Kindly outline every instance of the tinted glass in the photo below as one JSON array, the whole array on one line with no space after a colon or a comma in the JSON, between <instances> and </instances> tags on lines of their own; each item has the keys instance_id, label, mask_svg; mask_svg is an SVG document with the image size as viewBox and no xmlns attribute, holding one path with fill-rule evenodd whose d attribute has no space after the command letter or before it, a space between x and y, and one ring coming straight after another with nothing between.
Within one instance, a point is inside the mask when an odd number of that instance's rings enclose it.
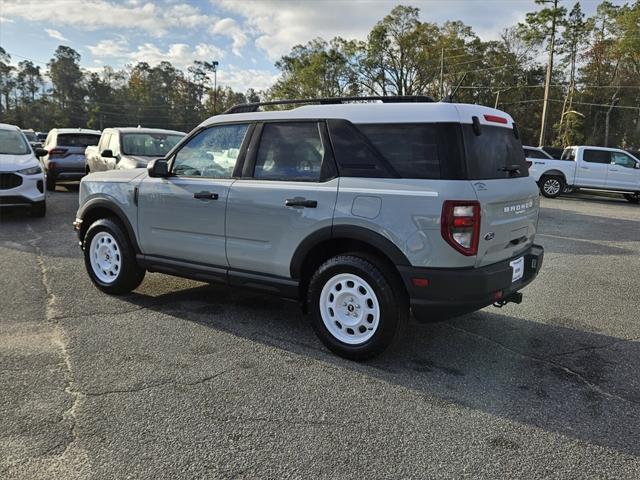
<instances>
[{"instance_id":1,"label":"tinted glass","mask_svg":"<svg viewBox=\"0 0 640 480\"><path fill-rule=\"evenodd\" d=\"M232 178L233 172L238 155L248 128L248 124L240 124L236 125L227 125L209 128L200 132L186 143L176 154L173 164L173 171L175 175L208 177L209 178Z\"/></svg>"},{"instance_id":2,"label":"tinted glass","mask_svg":"<svg viewBox=\"0 0 640 480\"><path fill-rule=\"evenodd\" d=\"M609 151L597 150L592 150L586 149L583 153L583 160L590 163L611 164L611 154Z\"/></svg>"},{"instance_id":3,"label":"tinted glass","mask_svg":"<svg viewBox=\"0 0 640 480\"><path fill-rule=\"evenodd\" d=\"M24 136L20 132L13 130L0 129L0 154L19 155L23 155L31 153L30 147Z\"/></svg>"},{"instance_id":4,"label":"tinted glass","mask_svg":"<svg viewBox=\"0 0 640 480\"><path fill-rule=\"evenodd\" d=\"M561 158L563 160L575 161L575 150L572 148L568 148L563 151Z\"/></svg>"},{"instance_id":5,"label":"tinted glass","mask_svg":"<svg viewBox=\"0 0 640 480\"><path fill-rule=\"evenodd\" d=\"M324 151L317 123L307 122L309 123L298 123L276 124L269 123L264 125L257 154L254 177L258 179L306 181L319 181Z\"/></svg>"},{"instance_id":6,"label":"tinted glass","mask_svg":"<svg viewBox=\"0 0 640 480\"><path fill-rule=\"evenodd\" d=\"M24 134L29 142L37 142L39 141L38 138L34 132L27 131L23 131Z\"/></svg>"},{"instance_id":7,"label":"tinted glass","mask_svg":"<svg viewBox=\"0 0 640 480\"><path fill-rule=\"evenodd\" d=\"M481 126L480 135L475 134L471 125L465 123L462 128L464 137L468 179L473 180L524 177L528 176L528 169L525 159L523 147L519 139L514 135L514 131L510 128L484 125Z\"/></svg>"},{"instance_id":8,"label":"tinted glass","mask_svg":"<svg viewBox=\"0 0 640 480\"><path fill-rule=\"evenodd\" d=\"M636 163L634 159L627 155L623 153L617 152L612 152L611 156L614 163L619 166L629 168L635 168Z\"/></svg>"},{"instance_id":9,"label":"tinted glass","mask_svg":"<svg viewBox=\"0 0 640 480\"><path fill-rule=\"evenodd\" d=\"M440 179L440 162L438 150L438 134L436 124L370 124L368 125L357 125L360 130L387 161L400 177L405 178L428 179Z\"/></svg>"},{"instance_id":10,"label":"tinted glass","mask_svg":"<svg viewBox=\"0 0 640 480\"><path fill-rule=\"evenodd\" d=\"M525 154L527 158L540 159L549 159L546 155L539 151L530 149L525 149Z\"/></svg>"},{"instance_id":11,"label":"tinted glass","mask_svg":"<svg viewBox=\"0 0 640 480\"><path fill-rule=\"evenodd\" d=\"M57 138L57 146L64 147L82 147L93 146L97 145L100 139L100 135L90 134L59 134Z\"/></svg>"},{"instance_id":12,"label":"tinted glass","mask_svg":"<svg viewBox=\"0 0 640 480\"><path fill-rule=\"evenodd\" d=\"M127 155L145 156L154 157L164 157L185 135L181 135L158 133L126 133L122 135L122 152Z\"/></svg>"}]
</instances>

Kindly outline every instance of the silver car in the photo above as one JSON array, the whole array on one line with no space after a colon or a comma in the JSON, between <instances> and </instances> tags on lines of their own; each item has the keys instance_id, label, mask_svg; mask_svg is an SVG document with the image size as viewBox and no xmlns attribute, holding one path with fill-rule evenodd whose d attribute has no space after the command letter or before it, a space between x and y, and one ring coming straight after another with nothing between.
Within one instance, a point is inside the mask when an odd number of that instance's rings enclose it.
<instances>
[{"instance_id":1,"label":"silver car","mask_svg":"<svg viewBox=\"0 0 640 480\"><path fill-rule=\"evenodd\" d=\"M130 292L141 283L147 270L212 282L220 282L297 299L309 313L313 328L327 348L349 359L363 359L382 352L399 334L411 311L419 321L432 321L466 313L492 304L521 303L521 289L534 280L542 264L543 248L534 244L539 208L538 188L529 175L517 129L508 113L481 106L432 102L423 97L381 97L382 103L349 103L353 98L305 101L318 104L280 111L257 111L261 104L241 105L203 122L162 159L152 161L146 170L113 171L92 174L81 181L79 209L75 223L89 276L97 287L110 295Z\"/></svg>"}]
</instances>

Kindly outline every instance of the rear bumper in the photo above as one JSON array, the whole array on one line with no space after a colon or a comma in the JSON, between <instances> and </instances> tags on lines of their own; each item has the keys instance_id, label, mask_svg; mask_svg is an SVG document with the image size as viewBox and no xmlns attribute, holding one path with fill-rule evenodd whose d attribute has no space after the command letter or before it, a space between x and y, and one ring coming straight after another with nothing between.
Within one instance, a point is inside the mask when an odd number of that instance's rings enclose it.
<instances>
[{"instance_id":1,"label":"rear bumper","mask_svg":"<svg viewBox=\"0 0 640 480\"><path fill-rule=\"evenodd\" d=\"M545 251L540 245L534 245L522 253L508 260L484 267L464 269L435 269L405 266L397 266L409 294L411 308L418 321L431 321L471 312L487 306L504 299L523 288L534 280L541 268ZM521 279L512 283L513 272L510 262L524 255L524 273ZM414 277L428 280L428 286L416 287L413 282Z\"/></svg>"}]
</instances>

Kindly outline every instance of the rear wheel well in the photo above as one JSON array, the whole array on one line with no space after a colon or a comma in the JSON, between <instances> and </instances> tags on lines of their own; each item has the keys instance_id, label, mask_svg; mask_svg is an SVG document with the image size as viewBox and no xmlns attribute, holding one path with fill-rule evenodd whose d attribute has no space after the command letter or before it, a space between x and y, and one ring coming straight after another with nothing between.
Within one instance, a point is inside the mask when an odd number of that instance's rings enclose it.
<instances>
[{"instance_id":1,"label":"rear wheel well","mask_svg":"<svg viewBox=\"0 0 640 480\"><path fill-rule=\"evenodd\" d=\"M349 253L372 260L377 261L383 269L385 276L389 276L388 281L393 285L400 289L399 294L403 295L404 299L409 297L401 277L393 261L379 249L364 241L350 238L331 238L315 245L305 256L300 277L300 298L302 305L306 305L306 299L309 282L311 278L320 265L330 258L337 255Z\"/></svg>"},{"instance_id":2,"label":"rear wheel well","mask_svg":"<svg viewBox=\"0 0 640 480\"><path fill-rule=\"evenodd\" d=\"M567 184L566 179L566 178L563 172L559 170L548 170L550 171L545 171L540 177L540 181L546 176L553 176L562 178L566 185Z\"/></svg>"}]
</instances>

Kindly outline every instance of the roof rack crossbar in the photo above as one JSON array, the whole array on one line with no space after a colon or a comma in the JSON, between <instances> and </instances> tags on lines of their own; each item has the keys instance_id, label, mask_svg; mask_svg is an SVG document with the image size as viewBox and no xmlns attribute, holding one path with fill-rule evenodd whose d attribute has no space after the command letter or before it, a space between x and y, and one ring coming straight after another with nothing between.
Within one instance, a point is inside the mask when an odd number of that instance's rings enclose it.
<instances>
[{"instance_id":1,"label":"roof rack crossbar","mask_svg":"<svg viewBox=\"0 0 640 480\"><path fill-rule=\"evenodd\" d=\"M339 104L350 102L365 101L380 101L383 103L428 103L436 101L432 97L420 95L406 95L402 96L361 96L339 97L329 97L310 99L295 99L279 100L239 104L232 106L222 114L249 113L257 112L260 107L265 106L305 104L318 104L322 105Z\"/></svg>"}]
</instances>

